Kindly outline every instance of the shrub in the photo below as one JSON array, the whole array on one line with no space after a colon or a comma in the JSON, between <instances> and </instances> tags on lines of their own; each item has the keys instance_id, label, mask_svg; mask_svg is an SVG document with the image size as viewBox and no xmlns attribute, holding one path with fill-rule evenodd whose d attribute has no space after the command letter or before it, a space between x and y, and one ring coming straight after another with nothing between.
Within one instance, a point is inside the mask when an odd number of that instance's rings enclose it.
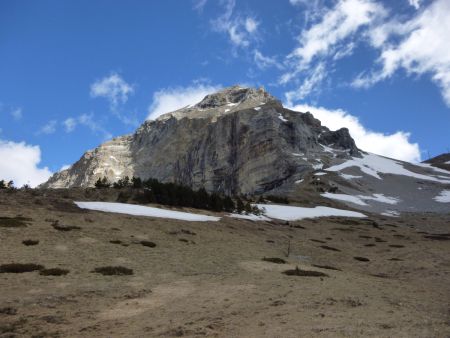
<instances>
[{"instance_id":1,"label":"shrub","mask_svg":"<svg viewBox=\"0 0 450 338\"><path fill-rule=\"evenodd\" d=\"M103 267L96 268L91 272L93 272L108 276L119 275L119 276L126 275L133 275L133 270L131 269L120 266L107 266Z\"/></svg>"},{"instance_id":2,"label":"shrub","mask_svg":"<svg viewBox=\"0 0 450 338\"><path fill-rule=\"evenodd\" d=\"M26 264L18 263L10 263L12 264L8 264L0 265L0 273L22 273L35 271L44 269L44 266L36 264L30 263L24 263Z\"/></svg>"},{"instance_id":3,"label":"shrub","mask_svg":"<svg viewBox=\"0 0 450 338\"><path fill-rule=\"evenodd\" d=\"M67 274L71 271L65 269L55 268L52 268L48 269L44 269L39 272L40 275L47 276L62 276Z\"/></svg>"}]
</instances>

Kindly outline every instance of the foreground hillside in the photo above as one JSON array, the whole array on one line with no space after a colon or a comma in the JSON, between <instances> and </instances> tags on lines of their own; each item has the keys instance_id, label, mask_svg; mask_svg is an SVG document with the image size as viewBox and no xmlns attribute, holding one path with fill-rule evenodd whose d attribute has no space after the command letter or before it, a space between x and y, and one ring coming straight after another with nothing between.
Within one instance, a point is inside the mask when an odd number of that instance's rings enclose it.
<instances>
[{"instance_id":1,"label":"foreground hillside","mask_svg":"<svg viewBox=\"0 0 450 338\"><path fill-rule=\"evenodd\" d=\"M0 337L144 337L148 336L289 337L307 336L446 337L450 335L449 307L450 297L450 216L446 214L404 214L397 218L367 214L368 218L319 218L288 222L275 220L254 222L249 220L230 218L223 214L189 210L183 210L222 218L217 221L192 221L124 215L79 209L72 201L88 199L81 189L60 191L38 191L0 192ZM283 271L300 271L314 271L311 276L283 275ZM33 272L10 273L27 267L18 263L39 265ZM285 264L272 263L269 258L285 259Z\"/></svg>"}]
</instances>

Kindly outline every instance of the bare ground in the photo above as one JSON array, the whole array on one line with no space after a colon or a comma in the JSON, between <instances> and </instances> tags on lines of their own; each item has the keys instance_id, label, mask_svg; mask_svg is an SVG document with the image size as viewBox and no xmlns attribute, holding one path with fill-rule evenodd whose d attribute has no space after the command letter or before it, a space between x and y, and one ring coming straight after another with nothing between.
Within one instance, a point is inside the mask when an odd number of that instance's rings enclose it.
<instances>
[{"instance_id":1,"label":"bare ground","mask_svg":"<svg viewBox=\"0 0 450 338\"><path fill-rule=\"evenodd\" d=\"M225 217L219 222L190 222L140 217L81 210L73 206L70 195L32 192L2 193L0 197L0 250L0 271L8 264L35 264L50 269L70 270L66 275L41 275L42 269L23 273L0 272L0 337L168 337L172 336L263 337L450 337L450 242L445 234L450 232L450 215L411 214L396 218L382 218L371 215L368 220L329 218L291 222L255 222ZM132 270L132 274L106 275L92 271L103 267L120 267ZM297 267L303 271L317 271L329 275L320 277L282 274ZM286 263L280 261L262 258L283 258Z\"/></svg>"}]
</instances>

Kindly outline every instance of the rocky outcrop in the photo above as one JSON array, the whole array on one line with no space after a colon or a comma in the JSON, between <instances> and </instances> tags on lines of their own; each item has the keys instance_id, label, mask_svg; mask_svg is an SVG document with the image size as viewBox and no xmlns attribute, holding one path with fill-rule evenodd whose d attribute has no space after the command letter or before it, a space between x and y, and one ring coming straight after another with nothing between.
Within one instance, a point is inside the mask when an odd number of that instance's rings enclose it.
<instances>
[{"instance_id":1,"label":"rocky outcrop","mask_svg":"<svg viewBox=\"0 0 450 338\"><path fill-rule=\"evenodd\" d=\"M254 193L266 192L289 182L300 179L306 174L330 164L338 152L340 157L358 156L359 152L347 129L332 131L325 127L309 113L299 113L284 108L280 102L264 90L235 86L207 96L198 104L165 114L154 120L144 122L134 134L117 138L85 153L82 158L70 168L56 174L41 187L54 188L81 186L92 186L98 178L104 176L113 181L125 176L152 177L165 182L178 182L196 188L204 187L209 191L215 191L227 194ZM336 150L330 153L329 148Z\"/></svg>"}]
</instances>

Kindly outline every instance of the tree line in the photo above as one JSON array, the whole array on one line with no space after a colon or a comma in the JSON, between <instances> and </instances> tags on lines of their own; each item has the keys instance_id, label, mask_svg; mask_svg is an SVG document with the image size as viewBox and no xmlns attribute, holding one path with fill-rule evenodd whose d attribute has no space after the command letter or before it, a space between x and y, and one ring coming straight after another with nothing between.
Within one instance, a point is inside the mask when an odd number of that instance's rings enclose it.
<instances>
[{"instance_id":1,"label":"tree line","mask_svg":"<svg viewBox=\"0 0 450 338\"><path fill-rule=\"evenodd\" d=\"M95 188L102 189L111 187L116 189L133 188L134 192L126 191L122 191L119 195L118 200L125 203L130 198L139 203L155 203L165 205L180 207L188 207L207 210L232 212L261 214L261 210L256 207L251 205L250 201L244 199L238 196L234 197L226 196L216 193L209 193L203 188L196 190L186 186L175 183L163 183L153 178L143 180L138 177L134 177L130 178L127 176L111 184L106 177L99 178L95 184Z\"/></svg>"}]
</instances>

